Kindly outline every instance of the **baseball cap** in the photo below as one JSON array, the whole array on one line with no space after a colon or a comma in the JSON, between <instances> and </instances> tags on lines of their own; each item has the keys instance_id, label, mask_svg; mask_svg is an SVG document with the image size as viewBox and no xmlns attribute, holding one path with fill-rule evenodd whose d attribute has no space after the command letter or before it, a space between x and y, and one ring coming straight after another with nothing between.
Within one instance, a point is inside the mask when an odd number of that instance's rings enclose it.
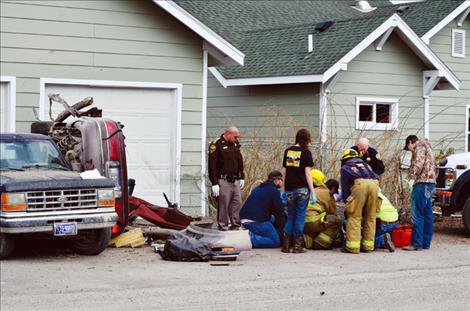
<instances>
[{"instance_id":1,"label":"baseball cap","mask_svg":"<svg viewBox=\"0 0 470 311\"><path fill-rule=\"evenodd\" d=\"M275 170L271 172L270 172L268 176L268 179L270 180L279 179L277 178L282 178L282 173L280 171L276 170Z\"/></svg>"}]
</instances>

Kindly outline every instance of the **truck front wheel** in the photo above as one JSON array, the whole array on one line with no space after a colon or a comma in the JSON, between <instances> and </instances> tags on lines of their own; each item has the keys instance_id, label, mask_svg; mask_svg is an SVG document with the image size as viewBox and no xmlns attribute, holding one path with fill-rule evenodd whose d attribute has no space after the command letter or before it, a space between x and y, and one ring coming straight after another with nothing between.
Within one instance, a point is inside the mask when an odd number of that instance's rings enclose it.
<instances>
[{"instance_id":1,"label":"truck front wheel","mask_svg":"<svg viewBox=\"0 0 470 311\"><path fill-rule=\"evenodd\" d=\"M14 240L12 236L7 234L1 233L0 234L0 259L5 259L10 256L14 249Z\"/></svg>"},{"instance_id":2,"label":"truck front wheel","mask_svg":"<svg viewBox=\"0 0 470 311\"><path fill-rule=\"evenodd\" d=\"M96 255L102 252L107 246L111 238L112 233L111 228L104 228L100 229L86 230L79 232L79 236L74 240L72 246L76 253L83 255Z\"/></svg>"},{"instance_id":3,"label":"truck front wheel","mask_svg":"<svg viewBox=\"0 0 470 311\"><path fill-rule=\"evenodd\" d=\"M470 196L466 201L463 208L463 222L467 232L470 236Z\"/></svg>"}]
</instances>

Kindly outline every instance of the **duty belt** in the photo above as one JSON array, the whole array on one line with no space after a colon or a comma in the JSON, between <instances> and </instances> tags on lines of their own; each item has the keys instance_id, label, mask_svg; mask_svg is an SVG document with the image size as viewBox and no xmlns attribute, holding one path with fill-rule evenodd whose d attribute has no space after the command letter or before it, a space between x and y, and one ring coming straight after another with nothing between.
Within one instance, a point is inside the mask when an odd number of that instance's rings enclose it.
<instances>
[{"instance_id":1,"label":"duty belt","mask_svg":"<svg viewBox=\"0 0 470 311\"><path fill-rule=\"evenodd\" d=\"M237 180L240 179L235 175L230 175L222 174L221 176L220 174L220 179L222 179L228 182L233 183Z\"/></svg>"}]
</instances>

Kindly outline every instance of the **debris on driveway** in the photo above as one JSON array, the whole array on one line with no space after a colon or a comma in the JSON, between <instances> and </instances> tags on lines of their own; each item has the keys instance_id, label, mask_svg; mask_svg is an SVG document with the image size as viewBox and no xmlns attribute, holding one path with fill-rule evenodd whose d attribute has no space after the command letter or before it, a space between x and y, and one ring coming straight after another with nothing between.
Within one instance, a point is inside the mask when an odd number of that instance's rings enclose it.
<instances>
[{"instance_id":1,"label":"debris on driveway","mask_svg":"<svg viewBox=\"0 0 470 311\"><path fill-rule=\"evenodd\" d=\"M202 219L200 218L194 218L183 213L177 209L177 205L168 201L168 207L162 207L151 203L137 197L129 196L130 218L139 216L156 225L162 228L181 230L186 228L193 221Z\"/></svg>"},{"instance_id":2,"label":"debris on driveway","mask_svg":"<svg viewBox=\"0 0 470 311\"><path fill-rule=\"evenodd\" d=\"M135 248L143 246L145 243L145 238L143 234L142 229L138 228L130 231L125 232L117 236L110 240L108 246L115 246L116 248L125 247L130 247Z\"/></svg>"}]
</instances>

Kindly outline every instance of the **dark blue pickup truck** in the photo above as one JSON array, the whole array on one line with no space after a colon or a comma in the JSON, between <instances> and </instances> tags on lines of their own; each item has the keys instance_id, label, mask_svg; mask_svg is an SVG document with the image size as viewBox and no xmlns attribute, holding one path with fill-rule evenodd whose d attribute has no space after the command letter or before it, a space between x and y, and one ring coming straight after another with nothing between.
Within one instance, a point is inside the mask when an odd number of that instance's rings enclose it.
<instances>
[{"instance_id":1,"label":"dark blue pickup truck","mask_svg":"<svg viewBox=\"0 0 470 311\"><path fill-rule=\"evenodd\" d=\"M117 223L118 216L115 210L115 182L107 178L82 178L79 172L73 171L53 140L47 136L38 134L2 134L0 136L0 191L1 197L0 220L0 259L8 257L13 250L17 234L46 233L56 236L70 239L73 247L78 254L97 255L105 249L111 237L111 227Z\"/></svg>"}]
</instances>

